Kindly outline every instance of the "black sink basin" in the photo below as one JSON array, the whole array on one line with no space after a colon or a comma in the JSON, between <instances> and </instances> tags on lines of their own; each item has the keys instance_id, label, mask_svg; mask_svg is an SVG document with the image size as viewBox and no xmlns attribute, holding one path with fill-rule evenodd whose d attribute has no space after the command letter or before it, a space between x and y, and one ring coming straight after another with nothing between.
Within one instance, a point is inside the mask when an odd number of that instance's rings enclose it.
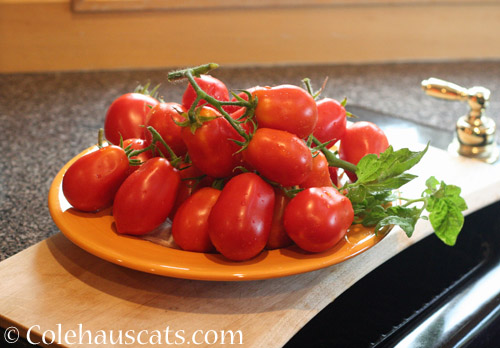
<instances>
[{"instance_id":1,"label":"black sink basin","mask_svg":"<svg viewBox=\"0 0 500 348\"><path fill-rule=\"evenodd\" d=\"M497 202L466 217L464 227L455 246L451 247L445 245L432 234L380 266L358 282L323 310L287 343L286 348L305 347L467 347L496 347L500 338L500 202ZM445 149L452 138L451 133L382 115L369 110L352 108L354 113L361 119L372 120L383 128L413 127L419 142L425 143L430 139L433 146Z\"/></svg>"},{"instance_id":2,"label":"black sink basin","mask_svg":"<svg viewBox=\"0 0 500 348\"><path fill-rule=\"evenodd\" d=\"M457 243L454 247L448 247L432 235L402 252L366 276L328 306L294 336L285 347L395 347L399 345L407 347L494 347L500 339L500 213L500 201L468 216Z\"/></svg>"}]
</instances>

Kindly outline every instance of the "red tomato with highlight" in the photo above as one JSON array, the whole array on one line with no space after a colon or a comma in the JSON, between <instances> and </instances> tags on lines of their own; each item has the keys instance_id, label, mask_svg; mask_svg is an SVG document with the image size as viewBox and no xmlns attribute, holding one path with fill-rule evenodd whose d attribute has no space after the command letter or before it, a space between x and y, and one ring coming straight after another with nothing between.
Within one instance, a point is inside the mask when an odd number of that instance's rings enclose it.
<instances>
[{"instance_id":1,"label":"red tomato with highlight","mask_svg":"<svg viewBox=\"0 0 500 348\"><path fill-rule=\"evenodd\" d=\"M125 149L129 146L134 150L141 150L147 148L148 146L147 142L143 139L135 138L130 138L123 141L123 148ZM133 156L129 159L137 159L141 161L143 163L153 157L151 151L146 151L134 156ZM141 166L134 165L130 165L129 174L133 172L139 168Z\"/></svg>"},{"instance_id":2,"label":"red tomato with highlight","mask_svg":"<svg viewBox=\"0 0 500 348\"><path fill-rule=\"evenodd\" d=\"M303 140L299 139L296 135L285 131L267 128L258 128L247 147L243 152L244 160L253 168L265 177L284 186L291 186L298 185L305 181L312 169L312 157L311 152Z\"/></svg>"},{"instance_id":3,"label":"red tomato with highlight","mask_svg":"<svg viewBox=\"0 0 500 348\"><path fill-rule=\"evenodd\" d=\"M383 152L388 148L389 144L388 140L385 134L378 126L373 123L364 121L360 121L352 124L346 131L341 140L339 150L339 157L344 160L354 164L357 164L366 154L374 154L378 155ZM357 180L356 176L353 172L345 171L349 178L353 181Z\"/></svg>"},{"instance_id":4,"label":"red tomato with highlight","mask_svg":"<svg viewBox=\"0 0 500 348\"><path fill-rule=\"evenodd\" d=\"M252 173L245 173L236 176L228 181L211 211L208 222L210 239L218 251L228 259L236 261L248 260L258 255L264 248L269 237L273 215L275 195L272 187L256 174Z\"/></svg>"},{"instance_id":5,"label":"red tomato with highlight","mask_svg":"<svg viewBox=\"0 0 500 348\"><path fill-rule=\"evenodd\" d=\"M337 190L332 187L324 187L320 188L308 188L298 193L288 204L285 210L284 219L284 225L288 235L301 249L311 252L321 252L330 249L344 237L354 218L354 213L351 203L348 198L340 194Z\"/></svg>"},{"instance_id":6,"label":"red tomato with highlight","mask_svg":"<svg viewBox=\"0 0 500 348\"><path fill-rule=\"evenodd\" d=\"M177 156L181 157L185 155L187 151L187 147L182 139L181 134L182 127L175 123L185 121L185 118L180 114L186 112L186 109L181 105L177 103L160 103L153 107L146 117L145 124L154 128ZM157 142L158 148L165 157L170 158L169 153L165 147L161 142ZM145 138L149 144L152 140L152 134L145 128Z\"/></svg>"},{"instance_id":7,"label":"red tomato with highlight","mask_svg":"<svg viewBox=\"0 0 500 348\"><path fill-rule=\"evenodd\" d=\"M107 111L104 126L105 138L114 145L120 145L120 136L124 139L123 140L131 138L144 138L144 130L142 126L144 126L146 117L149 112L159 101L150 96L138 93L128 93L117 98L110 106Z\"/></svg>"},{"instance_id":8,"label":"red tomato with highlight","mask_svg":"<svg viewBox=\"0 0 500 348\"><path fill-rule=\"evenodd\" d=\"M286 247L292 245L293 241L289 238L285 230L283 221L284 213L286 207L291 198L286 195L281 188L275 188L275 201L273 214L273 218L271 228L268 240L266 245L266 249L277 249Z\"/></svg>"},{"instance_id":9,"label":"red tomato with highlight","mask_svg":"<svg viewBox=\"0 0 500 348\"><path fill-rule=\"evenodd\" d=\"M180 176L178 170L171 165L169 161L164 158L158 157L154 157L145 163L125 180L116 194L113 209L113 214L115 221L117 232L122 234L141 235L147 234L159 226L166 220L175 201L180 180Z\"/></svg>"},{"instance_id":10,"label":"red tomato with highlight","mask_svg":"<svg viewBox=\"0 0 500 348\"><path fill-rule=\"evenodd\" d=\"M65 197L72 206L78 210L91 212L103 209L111 205L117 191L122 183L127 178L129 167L129 161L123 149L117 146L110 145L84 155L74 162L68 169L64 175L62 183L62 189Z\"/></svg>"},{"instance_id":11,"label":"red tomato with highlight","mask_svg":"<svg viewBox=\"0 0 500 348\"><path fill-rule=\"evenodd\" d=\"M300 184L300 188L319 187L328 186L332 186L332 182L329 169L327 160L324 154L320 151L313 154L312 163L312 169L305 181Z\"/></svg>"},{"instance_id":12,"label":"red tomato with highlight","mask_svg":"<svg viewBox=\"0 0 500 348\"><path fill-rule=\"evenodd\" d=\"M236 152L241 148L230 139L244 140L232 127L227 120L220 115L216 110L207 107L203 107L200 112L200 116L217 116L217 118L206 122L193 133L189 127L182 128L182 138L187 146L190 157L194 165L204 173L212 177L217 178L232 176L234 167L241 165L242 160L241 153Z\"/></svg>"},{"instance_id":13,"label":"red tomato with highlight","mask_svg":"<svg viewBox=\"0 0 500 348\"><path fill-rule=\"evenodd\" d=\"M360 121L352 124L351 126L347 128L345 133L341 140L339 151L340 158L353 164L357 164L361 158L368 154L376 154L378 155L383 152L388 148L389 144L388 140L385 134L378 126L373 123L364 121Z\"/></svg>"},{"instance_id":14,"label":"red tomato with highlight","mask_svg":"<svg viewBox=\"0 0 500 348\"><path fill-rule=\"evenodd\" d=\"M345 132L347 123L346 110L337 100L329 98L325 98L316 102L318 111L318 120L313 132L313 134L322 144L330 140L330 145L334 145L343 135Z\"/></svg>"},{"instance_id":15,"label":"red tomato with highlight","mask_svg":"<svg viewBox=\"0 0 500 348\"><path fill-rule=\"evenodd\" d=\"M300 138L304 138L310 135L313 131L317 122L318 114L316 102L308 92L299 87L291 85L282 85L277 87L258 89L253 93L258 99L255 115L257 122L259 128L269 128L283 130L296 135Z\"/></svg>"},{"instance_id":16,"label":"red tomato with highlight","mask_svg":"<svg viewBox=\"0 0 500 348\"><path fill-rule=\"evenodd\" d=\"M209 95L220 101L229 101L229 93L227 88L224 83L216 78L209 75L203 75L194 78L200 88ZM184 93L182 99L182 105L187 109L189 109L196 99L197 95L190 83ZM207 102L203 100L198 103L197 107L198 106L205 105L209 107L213 107L211 105L206 103Z\"/></svg>"},{"instance_id":17,"label":"red tomato with highlight","mask_svg":"<svg viewBox=\"0 0 500 348\"><path fill-rule=\"evenodd\" d=\"M172 227L172 235L176 244L180 246L183 250L199 252L210 252L215 250L208 233L208 218L213 207L220 195L221 191L210 187L206 187L197 191L186 200L179 208L173 220Z\"/></svg>"}]
</instances>

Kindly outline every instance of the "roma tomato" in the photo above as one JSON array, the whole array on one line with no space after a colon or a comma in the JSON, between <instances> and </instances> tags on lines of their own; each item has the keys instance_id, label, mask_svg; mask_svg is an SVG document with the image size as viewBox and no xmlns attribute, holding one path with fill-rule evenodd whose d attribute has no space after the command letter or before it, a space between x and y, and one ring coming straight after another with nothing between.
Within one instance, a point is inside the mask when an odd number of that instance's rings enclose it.
<instances>
[{"instance_id":1,"label":"roma tomato","mask_svg":"<svg viewBox=\"0 0 500 348\"><path fill-rule=\"evenodd\" d=\"M206 187L197 191L186 200L179 208L173 220L172 227L172 235L175 241L183 250L199 252L211 252L215 249L210 239L208 231L208 219L213 206L216 202L221 192L222 191L210 187Z\"/></svg>"},{"instance_id":2,"label":"roma tomato","mask_svg":"<svg viewBox=\"0 0 500 348\"><path fill-rule=\"evenodd\" d=\"M313 154L312 163L312 169L310 173L305 180L300 185L301 188L318 187L328 186L332 186L332 182L328 165L325 155L321 151L317 151L317 152Z\"/></svg>"},{"instance_id":3,"label":"roma tomato","mask_svg":"<svg viewBox=\"0 0 500 348\"><path fill-rule=\"evenodd\" d=\"M233 139L242 141L243 139L232 127L227 120L220 115L216 110L204 106L200 111L200 116L220 116L212 120L206 122L193 133L189 127L182 128L182 138L187 146L190 158L195 166L199 168L202 172L212 177L217 178L227 177L233 175L233 169L241 164L241 153L235 153L241 148L230 139Z\"/></svg>"},{"instance_id":4,"label":"roma tomato","mask_svg":"<svg viewBox=\"0 0 500 348\"><path fill-rule=\"evenodd\" d=\"M320 188L308 188L298 193L288 204L285 210L284 217L284 226L289 237L302 249L311 252L321 252L329 249L339 242L344 236L353 221L354 215L353 209L351 203L348 198L340 194L337 190L332 187L324 187Z\"/></svg>"},{"instance_id":5,"label":"roma tomato","mask_svg":"<svg viewBox=\"0 0 500 348\"><path fill-rule=\"evenodd\" d=\"M360 121L352 124L346 131L341 140L339 151L340 158L353 164L357 164L361 158L368 154L379 154L387 149L389 145L388 139L383 131L378 126L373 123L364 121Z\"/></svg>"},{"instance_id":6,"label":"roma tomato","mask_svg":"<svg viewBox=\"0 0 500 348\"><path fill-rule=\"evenodd\" d=\"M332 181L333 185L336 185L334 186L339 187L339 181L338 168L329 166L331 167L328 167L329 172L331 181Z\"/></svg>"},{"instance_id":7,"label":"roma tomato","mask_svg":"<svg viewBox=\"0 0 500 348\"><path fill-rule=\"evenodd\" d=\"M179 170L181 181L179 185L177 196L173 207L170 213L169 217L173 219L175 215L177 210L183 202L189 198L196 190L209 186L213 183L214 179L206 175L193 164L191 163L183 163L179 166Z\"/></svg>"},{"instance_id":8,"label":"roma tomato","mask_svg":"<svg viewBox=\"0 0 500 348\"><path fill-rule=\"evenodd\" d=\"M378 155L387 149L389 145L388 139L383 131L378 126L373 123L364 121L360 121L352 124L351 126L347 128L345 133L341 139L339 150L339 157L344 160L354 164L357 164L366 154L376 154ZM352 172L346 171L346 173L352 181L356 181L357 179L356 175Z\"/></svg>"},{"instance_id":9,"label":"roma tomato","mask_svg":"<svg viewBox=\"0 0 500 348\"><path fill-rule=\"evenodd\" d=\"M337 100L329 98L325 98L316 102L318 111L318 120L313 132L313 134L320 142L324 143L330 140L330 145L335 144L342 136L345 133L347 121L345 108Z\"/></svg>"},{"instance_id":10,"label":"roma tomato","mask_svg":"<svg viewBox=\"0 0 500 348\"><path fill-rule=\"evenodd\" d=\"M160 134L163 139L176 155L180 157L184 156L187 152L187 148L181 136L182 127L175 123L185 121L185 119L180 113L186 112L186 109L181 105L177 103L160 103L153 107L146 117L145 122L145 126L151 126ZM161 151L164 156L168 157L169 153L163 144L157 142L158 149ZM152 135L146 128L144 136L149 144L152 142Z\"/></svg>"},{"instance_id":11,"label":"roma tomato","mask_svg":"<svg viewBox=\"0 0 500 348\"><path fill-rule=\"evenodd\" d=\"M227 88L223 82L209 75L201 75L199 78L195 76L195 80L200 88L209 95L220 101L229 101L229 93ZM182 105L187 109L189 109L195 100L197 95L190 83L184 93L182 99ZM201 100L197 106L205 105L206 101ZM211 107L208 103L207 106Z\"/></svg>"},{"instance_id":12,"label":"roma tomato","mask_svg":"<svg viewBox=\"0 0 500 348\"><path fill-rule=\"evenodd\" d=\"M123 147L124 149L128 147L129 146L134 150L140 150L144 149L149 146L148 145L144 139L134 138L130 138L123 141ZM151 151L145 151L136 156L131 157L131 159L137 159L139 160L143 163L153 157ZM134 165L130 165L129 172L129 174L133 172L139 168L141 166Z\"/></svg>"},{"instance_id":13,"label":"roma tomato","mask_svg":"<svg viewBox=\"0 0 500 348\"><path fill-rule=\"evenodd\" d=\"M318 113L316 103L310 94L302 88L291 85L283 85L275 87L259 89L253 92L258 99L255 115L258 126L262 128L269 128L287 131L298 136L300 138L304 138L310 135L313 131L317 122Z\"/></svg>"},{"instance_id":14,"label":"roma tomato","mask_svg":"<svg viewBox=\"0 0 500 348\"><path fill-rule=\"evenodd\" d=\"M136 171L129 176L123 183L116 194L113 209L113 214L115 221L117 232L122 234L141 235L146 234L150 232L160 225L166 220L175 201L180 179L179 172L166 159L159 157L154 157L145 163Z\"/></svg>"},{"instance_id":15,"label":"roma tomato","mask_svg":"<svg viewBox=\"0 0 500 348\"><path fill-rule=\"evenodd\" d=\"M244 173L234 177L226 184L211 211L208 222L210 239L218 251L228 259L236 261L251 259L260 253L266 245L269 236L273 215L275 195L272 187L256 174L252 173Z\"/></svg>"},{"instance_id":16,"label":"roma tomato","mask_svg":"<svg viewBox=\"0 0 500 348\"><path fill-rule=\"evenodd\" d=\"M64 195L68 201L74 208L84 211L95 211L106 208L112 204L114 197L121 184L127 177L129 169L129 161L123 149L117 146L110 145L89 153L81 157L70 166L64 175L62 183L62 188Z\"/></svg>"},{"instance_id":17,"label":"roma tomato","mask_svg":"<svg viewBox=\"0 0 500 348\"><path fill-rule=\"evenodd\" d=\"M253 168L254 168L265 177L284 186L291 186L298 185L305 181L312 169L312 157L311 152L303 140L299 139L296 135L285 131L267 128L258 128L247 147L243 152L244 160Z\"/></svg>"},{"instance_id":18,"label":"roma tomato","mask_svg":"<svg viewBox=\"0 0 500 348\"><path fill-rule=\"evenodd\" d=\"M266 245L266 249L274 249L283 248L291 245L293 242L288 236L285 230L283 220L284 212L287 205L291 198L286 195L281 188L275 188L275 201L272 224L269 237Z\"/></svg>"},{"instance_id":19,"label":"roma tomato","mask_svg":"<svg viewBox=\"0 0 500 348\"><path fill-rule=\"evenodd\" d=\"M120 144L120 135L124 140L130 138L143 138L144 130L142 126L145 124L145 119L152 107L159 103L155 98L141 93L129 93L119 97L112 103L107 111L104 126L105 136L108 141L115 145Z\"/></svg>"}]
</instances>

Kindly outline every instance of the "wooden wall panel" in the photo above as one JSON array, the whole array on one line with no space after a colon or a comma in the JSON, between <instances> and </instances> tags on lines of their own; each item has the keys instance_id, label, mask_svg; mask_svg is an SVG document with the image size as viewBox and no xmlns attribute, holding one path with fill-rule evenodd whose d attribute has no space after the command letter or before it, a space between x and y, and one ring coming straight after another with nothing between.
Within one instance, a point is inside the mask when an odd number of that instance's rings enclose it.
<instances>
[{"instance_id":1,"label":"wooden wall panel","mask_svg":"<svg viewBox=\"0 0 500 348\"><path fill-rule=\"evenodd\" d=\"M458 59L500 59L500 46L497 42L500 29L500 4L487 2L476 5L461 2L453 5L444 3L408 4L404 6L382 5L292 7L281 8L221 9L183 11L144 11L81 13L72 11L70 0L52 0L22 1L0 0L0 72L152 68L191 65L214 61L224 65L346 63Z\"/></svg>"}]
</instances>

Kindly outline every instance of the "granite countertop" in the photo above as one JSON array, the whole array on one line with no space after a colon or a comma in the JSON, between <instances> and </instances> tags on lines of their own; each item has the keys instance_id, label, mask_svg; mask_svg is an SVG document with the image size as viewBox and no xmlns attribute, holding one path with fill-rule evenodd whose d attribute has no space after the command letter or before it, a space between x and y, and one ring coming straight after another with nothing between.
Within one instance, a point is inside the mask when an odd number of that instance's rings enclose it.
<instances>
[{"instance_id":1,"label":"granite countertop","mask_svg":"<svg viewBox=\"0 0 500 348\"><path fill-rule=\"evenodd\" d=\"M47 205L48 191L52 180L62 166L75 155L96 142L97 131L103 124L107 107L118 96L134 89L137 84L150 80L153 85L162 83L159 91L166 101L180 101L185 84L171 84L166 81L166 73L172 69L165 70L98 72L78 72L31 74L0 74L0 121L5 131L0 140L3 158L0 162L0 261L60 231L51 220ZM329 78L324 95L338 99L348 98L348 105L356 105L443 129L453 130L456 119L468 111L465 103L442 101L425 96L420 87L420 81L431 76L442 78L467 87L481 85L490 89L492 93L488 115L500 123L500 61L486 62L420 63L357 65L291 66L263 67L222 67L212 73L233 89L246 88L256 85L270 85L287 83L300 85L302 78L309 77L317 89L321 85L325 77Z\"/></svg>"}]
</instances>

